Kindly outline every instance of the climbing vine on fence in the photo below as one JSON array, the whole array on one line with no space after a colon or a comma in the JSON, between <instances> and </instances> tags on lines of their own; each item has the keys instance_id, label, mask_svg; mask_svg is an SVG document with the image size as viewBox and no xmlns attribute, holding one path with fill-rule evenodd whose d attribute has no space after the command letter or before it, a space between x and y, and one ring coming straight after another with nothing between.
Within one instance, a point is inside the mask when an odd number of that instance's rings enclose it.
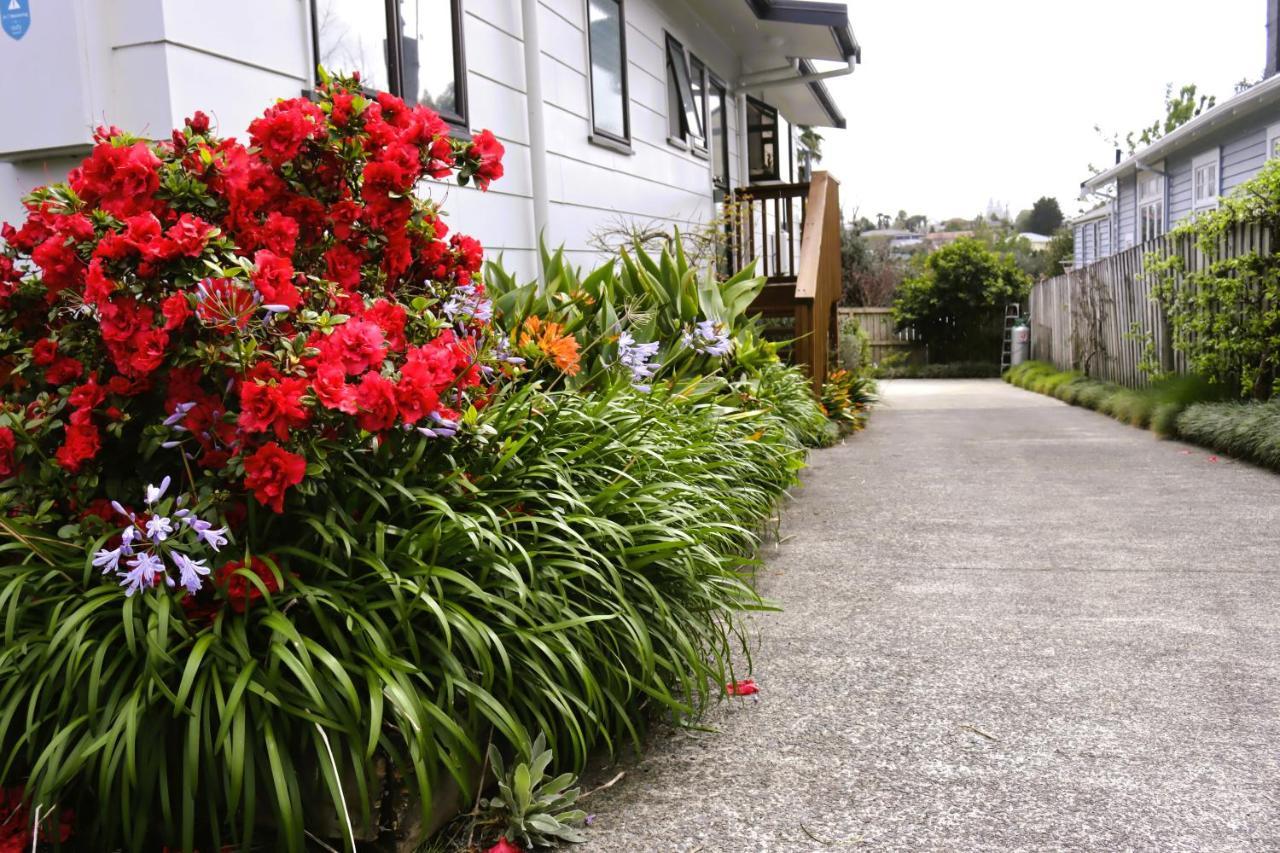
<instances>
[{"instance_id":1,"label":"climbing vine on fence","mask_svg":"<svg viewBox=\"0 0 1280 853\"><path fill-rule=\"evenodd\" d=\"M1193 371L1236 390L1243 396L1263 400L1280 393L1280 258L1269 250L1234 254L1227 249L1243 228L1259 227L1273 245L1280 230L1280 161L1273 161L1221 205L1218 210L1202 214L1171 232L1170 239L1184 250L1147 256L1146 267L1153 280L1153 293L1166 312L1174 346L1185 354ZM1194 247L1204 254L1208 262L1201 269L1188 269L1188 257Z\"/></svg>"}]
</instances>

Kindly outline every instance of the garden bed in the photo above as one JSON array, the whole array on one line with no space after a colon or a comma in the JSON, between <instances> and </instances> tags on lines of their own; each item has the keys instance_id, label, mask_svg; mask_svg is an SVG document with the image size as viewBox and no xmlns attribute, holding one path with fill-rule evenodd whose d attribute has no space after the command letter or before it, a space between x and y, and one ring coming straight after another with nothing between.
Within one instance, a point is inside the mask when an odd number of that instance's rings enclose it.
<instances>
[{"instance_id":1,"label":"garden bed","mask_svg":"<svg viewBox=\"0 0 1280 853\"><path fill-rule=\"evenodd\" d=\"M27 222L0 237L0 720L0 845L92 845L100 849L302 849L316 839L350 850L363 839L407 849L450 812L472 807L487 766L499 789L474 815L476 843L504 838L523 847L576 832L570 782L591 753L638 741L652 718L692 718L736 679L731 652L743 644L741 614L765 606L750 584L760 534L814 447L862 426L874 393L866 378L838 373L817 402L804 375L783 364L746 311L765 281L747 270L725 281L689 266L678 242L655 258L636 248L584 275L548 254L544 288L483 264L480 244L445 228L438 205L414 191L426 176L486 186L502 177L502 146L487 131L458 142L434 113L344 79L325 80L318 99L280 102L250 126L250 147L217 137L201 113L160 144L100 128L91 155L66 183L33 193ZM557 772L533 806L507 793L544 770Z\"/></svg>"},{"instance_id":2,"label":"garden bed","mask_svg":"<svg viewBox=\"0 0 1280 853\"><path fill-rule=\"evenodd\" d=\"M1148 388L1136 389L1091 379L1077 372L1064 372L1044 362L1028 362L1006 371L1005 380L1016 386L1101 412L1133 426L1150 429L1163 437L1179 439L1280 471L1280 402L1237 402L1225 400L1226 392L1222 388L1195 377L1172 377L1154 383Z\"/></svg>"}]
</instances>

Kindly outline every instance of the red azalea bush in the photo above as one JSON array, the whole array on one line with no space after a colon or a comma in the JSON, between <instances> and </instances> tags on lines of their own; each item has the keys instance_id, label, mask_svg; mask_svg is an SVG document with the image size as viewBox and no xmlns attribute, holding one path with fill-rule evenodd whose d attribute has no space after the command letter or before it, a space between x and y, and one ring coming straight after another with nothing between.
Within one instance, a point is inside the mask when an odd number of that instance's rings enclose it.
<instances>
[{"instance_id":1,"label":"red azalea bush","mask_svg":"<svg viewBox=\"0 0 1280 853\"><path fill-rule=\"evenodd\" d=\"M0 513L44 526L113 518L106 501L124 501L167 475L225 518L251 500L279 514L335 448L394 445L412 453L422 442L453 434L467 409L482 406L491 389L492 338L480 280L481 246L471 237L449 233L437 204L414 194L419 181L449 177L484 188L502 175L502 145L486 130L465 141L453 139L437 114L384 93L370 98L354 76L323 82L315 102L302 98L278 102L249 126L250 145L217 137L201 112L162 142L141 141L115 128L97 130L92 153L65 183L40 189L26 198L27 222L0 230Z\"/></svg>"}]
</instances>

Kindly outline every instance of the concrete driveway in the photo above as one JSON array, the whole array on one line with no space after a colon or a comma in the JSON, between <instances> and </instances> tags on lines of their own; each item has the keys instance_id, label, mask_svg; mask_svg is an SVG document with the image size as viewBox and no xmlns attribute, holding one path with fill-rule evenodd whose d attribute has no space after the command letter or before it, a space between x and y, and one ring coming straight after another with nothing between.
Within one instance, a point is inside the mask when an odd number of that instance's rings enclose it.
<instances>
[{"instance_id":1,"label":"concrete driveway","mask_svg":"<svg viewBox=\"0 0 1280 853\"><path fill-rule=\"evenodd\" d=\"M662 732L620 783L586 801L597 818L585 851L1060 850L1280 850L1280 477L994 381L890 381L868 431L837 448L816 453L803 490L784 513L781 545L769 548L762 586L785 610L752 619L760 699L730 699L705 720L716 732Z\"/></svg>"}]
</instances>

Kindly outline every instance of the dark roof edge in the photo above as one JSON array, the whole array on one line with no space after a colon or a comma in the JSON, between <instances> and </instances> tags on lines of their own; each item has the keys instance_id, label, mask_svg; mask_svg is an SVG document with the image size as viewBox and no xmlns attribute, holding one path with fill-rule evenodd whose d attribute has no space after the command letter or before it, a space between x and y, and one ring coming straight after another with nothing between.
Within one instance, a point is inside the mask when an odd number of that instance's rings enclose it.
<instances>
[{"instance_id":1,"label":"dark roof edge","mask_svg":"<svg viewBox=\"0 0 1280 853\"><path fill-rule=\"evenodd\" d=\"M843 3L817 2L813 0L745 0L758 19L777 22L803 24L829 27L843 58L861 60L861 49L851 29L847 6Z\"/></svg>"},{"instance_id":2,"label":"dark roof edge","mask_svg":"<svg viewBox=\"0 0 1280 853\"><path fill-rule=\"evenodd\" d=\"M836 105L823 81L811 81L808 85L815 98L821 107L828 115L834 127L842 130L847 128L847 120ZM799 64L800 74L805 75L814 73L814 68L808 59L800 59Z\"/></svg>"}]
</instances>

